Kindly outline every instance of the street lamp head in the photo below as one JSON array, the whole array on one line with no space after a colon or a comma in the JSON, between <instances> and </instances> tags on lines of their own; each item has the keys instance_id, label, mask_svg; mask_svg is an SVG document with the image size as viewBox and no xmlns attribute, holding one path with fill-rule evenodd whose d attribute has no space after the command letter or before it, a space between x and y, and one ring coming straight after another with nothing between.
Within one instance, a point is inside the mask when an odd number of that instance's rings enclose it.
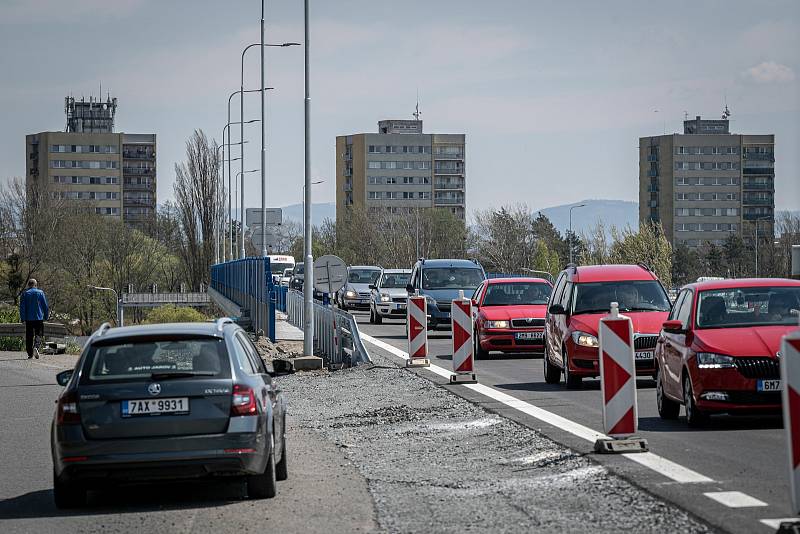
<instances>
[{"instance_id":1,"label":"street lamp head","mask_svg":"<svg viewBox=\"0 0 800 534\"><path fill-rule=\"evenodd\" d=\"M287 43L283 43L279 46L283 47L298 46L302 45L300 44L302 43L293 42L285 42Z\"/></svg>"}]
</instances>

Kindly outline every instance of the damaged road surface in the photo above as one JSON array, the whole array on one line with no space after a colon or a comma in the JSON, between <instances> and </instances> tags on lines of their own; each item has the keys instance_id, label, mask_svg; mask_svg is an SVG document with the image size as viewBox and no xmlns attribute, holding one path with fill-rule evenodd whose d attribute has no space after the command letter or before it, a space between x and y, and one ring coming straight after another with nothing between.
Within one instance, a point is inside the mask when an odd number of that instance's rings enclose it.
<instances>
[{"instance_id":1,"label":"damaged road surface","mask_svg":"<svg viewBox=\"0 0 800 534\"><path fill-rule=\"evenodd\" d=\"M289 401L293 427L312 429L342 449L344 455L366 479L381 530L392 532L600 532L709 532L709 528L673 505L661 501L590 460L517 423L488 412L373 353L374 364L328 374L297 374L280 380ZM341 494L342 502L353 497Z\"/></svg>"}]
</instances>

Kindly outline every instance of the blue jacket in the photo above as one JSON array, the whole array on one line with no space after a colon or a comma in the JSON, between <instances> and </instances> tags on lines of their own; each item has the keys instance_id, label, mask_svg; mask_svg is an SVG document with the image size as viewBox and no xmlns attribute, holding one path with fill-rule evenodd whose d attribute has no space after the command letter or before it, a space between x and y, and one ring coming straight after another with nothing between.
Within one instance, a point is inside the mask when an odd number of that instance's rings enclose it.
<instances>
[{"instance_id":1,"label":"blue jacket","mask_svg":"<svg viewBox=\"0 0 800 534\"><path fill-rule=\"evenodd\" d=\"M21 295L19 308L21 321L43 321L49 319L49 309L47 300L44 292L37 288L30 288L25 291Z\"/></svg>"}]
</instances>

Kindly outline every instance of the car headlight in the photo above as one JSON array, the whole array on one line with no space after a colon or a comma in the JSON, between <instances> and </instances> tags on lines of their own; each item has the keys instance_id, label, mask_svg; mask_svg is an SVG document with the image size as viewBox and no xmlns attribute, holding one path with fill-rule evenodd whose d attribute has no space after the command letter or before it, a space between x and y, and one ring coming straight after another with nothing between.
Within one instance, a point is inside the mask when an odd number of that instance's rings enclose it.
<instances>
[{"instance_id":1,"label":"car headlight","mask_svg":"<svg viewBox=\"0 0 800 534\"><path fill-rule=\"evenodd\" d=\"M576 331L572 333L572 338L575 344L586 347L597 348L599 345L597 337L588 333L580 331Z\"/></svg>"},{"instance_id":2,"label":"car headlight","mask_svg":"<svg viewBox=\"0 0 800 534\"><path fill-rule=\"evenodd\" d=\"M506 320L501 320L497 321L484 321L485 328L490 329L507 329L509 326L509 322Z\"/></svg>"},{"instance_id":3,"label":"car headlight","mask_svg":"<svg viewBox=\"0 0 800 534\"><path fill-rule=\"evenodd\" d=\"M733 357L725 355L705 352L698 352L696 355L698 367L702 369L712 369L731 368L735 367L735 361Z\"/></svg>"},{"instance_id":4,"label":"car headlight","mask_svg":"<svg viewBox=\"0 0 800 534\"><path fill-rule=\"evenodd\" d=\"M386 303L391 301L391 299L389 295L387 294L380 294L380 302Z\"/></svg>"},{"instance_id":5,"label":"car headlight","mask_svg":"<svg viewBox=\"0 0 800 534\"><path fill-rule=\"evenodd\" d=\"M346 297L351 298L355 298L357 293L351 290L347 290L345 294Z\"/></svg>"}]
</instances>

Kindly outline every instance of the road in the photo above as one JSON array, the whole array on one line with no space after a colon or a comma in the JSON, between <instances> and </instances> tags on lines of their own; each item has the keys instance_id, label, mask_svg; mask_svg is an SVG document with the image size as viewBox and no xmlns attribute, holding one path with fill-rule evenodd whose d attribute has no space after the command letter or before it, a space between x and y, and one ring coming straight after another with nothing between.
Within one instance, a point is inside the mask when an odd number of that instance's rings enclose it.
<instances>
[{"instance_id":1,"label":"road","mask_svg":"<svg viewBox=\"0 0 800 534\"><path fill-rule=\"evenodd\" d=\"M652 452L709 478L710 482L678 483L657 471L619 457L593 456L600 462L612 466L615 470L646 489L675 503L713 525L731 532L770 532L770 527L760 521L790 516L789 494L784 431L780 417L715 417L706 429L695 430L688 428L684 420L664 421L658 417L655 399L655 382L650 379L638 379L639 435L647 440ZM475 362L480 383L602 433L601 395L599 380L585 380L582 390L569 391L562 385L549 385L544 382L541 356L512 356L492 354L491 358ZM580 452L591 453L592 445L560 428L500 404L460 385L446 387L488 408L541 431L550 437ZM356 313L361 331L403 351L407 350L404 321L388 321L381 325L369 325L367 314ZM451 370L451 340L449 331L436 331L429 334L429 353L432 364ZM719 502L704 494L719 492L741 492L746 495L724 494L718 496ZM738 502L747 496L763 502ZM368 350L380 350L376 345L368 344ZM436 377L437 382L444 383L444 378Z\"/></svg>"},{"instance_id":2,"label":"road","mask_svg":"<svg viewBox=\"0 0 800 534\"><path fill-rule=\"evenodd\" d=\"M39 361L28 361L21 353L0 353L0 451L0 533L59 532L295 532L299 533L362 532L376 530L374 507L365 481L355 468L342 460L341 454L332 443L322 440L312 432L289 423L290 479L279 483L278 495L275 499L255 501L244 499L244 485L238 480L135 486L109 493L91 493L89 507L74 511L61 511L55 508L52 498L52 466L49 443L49 429L56 398L62 389L55 382L55 372L72 365L67 357L48 357Z\"/></svg>"}]
</instances>

